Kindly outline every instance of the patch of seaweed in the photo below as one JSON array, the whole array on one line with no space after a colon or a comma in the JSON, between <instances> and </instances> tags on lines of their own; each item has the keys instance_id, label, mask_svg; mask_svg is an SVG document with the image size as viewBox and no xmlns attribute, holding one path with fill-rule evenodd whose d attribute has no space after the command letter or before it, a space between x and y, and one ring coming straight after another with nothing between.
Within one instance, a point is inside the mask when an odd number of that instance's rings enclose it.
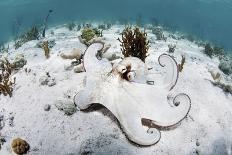
<instances>
[{"instance_id":1,"label":"patch of seaweed","mask_svg":"<svg viewBox=\"0 0 232 155\"><path fill-rule=\"evenodd\" d=\"M140 59L145 62L145 59L147 55L149 47L149 42L147 39L147 34L145 31L143 32L137 27L136 26L133 30L131 27L126 27L121 34L122 36L121 40L119 37L118 40L119 40L121 44L120 43L122 53L124 56L125 57L130 57L130 56L139 58Z\"/></svg>"},{"instance_id":2,"label":"patch of seaweed","mask_svg":"<svg viewBox=\"0 0 232 155\"><path fill-rule=\"evenodd\" d=\"M186 56L182 55L181 63L179 64L178 65L179 72L182 72L183 70L183 69L185 62L185 57Z\"/></svg>"},{"instance_id":3,"label":"patch of seaweed","mask_svg":"<svg viewBox=\"0 0 232 155\"><path fill-rule=\"evenodd\" d=\"M13 87L13 86L15 83L15 77L12 81L11 78L11 77L13 69L13 66L6 58L0 61L0 94L3 94L5 96L10 95L8 96L12 97Z\"/></svg>"},{"instance_id":4,"label":"patch of seaweed","mask_svg":"<svg viewBox=\"0 0 232 155\"><path fill-rule=\"evenodd\" d=\"M224 51L223 48L216 46L212 47L214 46L211 46L208 42L205 46L204 53L211 58L214 56L223 56L224 55Z\"/></svg>"}]
</instances>

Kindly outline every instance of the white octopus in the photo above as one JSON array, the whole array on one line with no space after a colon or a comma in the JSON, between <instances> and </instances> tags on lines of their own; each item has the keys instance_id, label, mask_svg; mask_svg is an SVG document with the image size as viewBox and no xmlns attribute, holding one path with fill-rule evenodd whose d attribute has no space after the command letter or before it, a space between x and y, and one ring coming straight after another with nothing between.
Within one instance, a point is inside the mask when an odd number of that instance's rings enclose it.
<instances>
[{"instance_id":1,"label":"white octopus","mask_svg":"<svg viewBox=\"0 0 232 155\"><path fill-rule=\"evenodd\" d=\"M86 51L83 60L84 66L86 73L85 87L74 98L75 104L82 110L87 109L92 104L97 103L101 104L111 111L118 120L122 128L129 140L141 145L151 145L157 143L160 139L161 135L160 130L175 126L187 116L191 106L191 101L187 94L181 93L173 97L172 104L168 103L168 95L175 85L176 85L179 73L176 61L173 58L166 54L162 54L158 59L159 63L165 70L164 82L159 85L155 83L153 84L149 84L148 79L149 72L146 64L139 59L134 57L125 58L120 62L112 67L111 63L105 59L100 60L96 57L97 53L103 48L103 43L95 43L90 45Z\"/></svg>"}]
</instances>

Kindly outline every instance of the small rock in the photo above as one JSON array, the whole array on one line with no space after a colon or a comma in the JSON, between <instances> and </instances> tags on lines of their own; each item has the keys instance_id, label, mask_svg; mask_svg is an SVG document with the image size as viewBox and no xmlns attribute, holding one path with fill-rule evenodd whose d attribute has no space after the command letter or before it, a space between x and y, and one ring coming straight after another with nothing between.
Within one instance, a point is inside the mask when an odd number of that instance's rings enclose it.
<instances>
[{"instance_id":1,"label":"small rock","mask_svg":"<svg viewBox=\"0 0 232 155\"><path fill-rule=\"evenodd\" d=\"M196 146L200 146L200 143L197 139L196 144Z\"/></svg>"},{"instance_id":2,"label":"small rock","mask_svg":"<svg viewBox=\"0 0 232 155\"><path fill-rule=\"evenodd\" d=\"M46 104L44 107L44 111L49 111L51 107L49 104Z\"/></svg>"},{"instance_id":3,"label":"small rock","mask_svg":"<svg viewBox=\"0 0 232 155\"><path fill-rule=\"evenodd\" d=\"M49 77L47 75L43 75L45 76L40 77L39 82L41 85L47 85L49 80Z\"/></svg>"},{"instance_id":4,"label":"small rock","mask_svg":"<svg viewBox=\"0 0 232 155\"><path fill-rule=\"evenodd\" d=\"M14 116L10 116L9 119L9 126L13 127L14 125Z\"/></svg>"},{"instance_id":5,"label":"small rock","mask_svg":"<svg viewBox=\"0 0 232 155\"><path fill-rule=\"evenodd\" d=\"M69 71L73 69L73 66L71 65L64 65L64 70Z\"/></svg>"},{"instance_id":6,"label":"small rock","mask_svg":"<svg viewBox=\"0 0 232 155\"><path fill-rule=\"evenodd\" d=\"M29 144L24 140L19 138L15 139L14 139L11 144L12 149L15 153L19 155L24 154L26 154L30 148Z\"/></svg>"},{"instance_id":7,"label":"small rock","mask_svg":"<svg viewBox=\"0 0 232 155\"><path fill-rule=\"evenodd\" d=\"M80 73L85 71L84 68L83 64L80 64L74 67L74 72L76 73Z\"/></svg>"},{"instance_id":8,"label":"small rock","mask_svg":"<svg viewBox=\"0 0 232 155\"><path fill-rule=\"evenodd\" d=\"M56 81L55 78L50 77L50 75L43 75L45 76L41 76L39 80L40 85L48 85L50 87L56 85Z\"/></svg>"},{"instance_id":9,"label":"small rock","mask_svg":"<svg viewBox=\"0 0 232 155\"><path fill-rule=\"evenodd\" d=\"M59 110L63 111L66 115L70 115L74 114L77 110L75 104L74 105L73 101L66 99L60 99L56 101L55 105L58 109Z\"/></svg>"}]
</instances>

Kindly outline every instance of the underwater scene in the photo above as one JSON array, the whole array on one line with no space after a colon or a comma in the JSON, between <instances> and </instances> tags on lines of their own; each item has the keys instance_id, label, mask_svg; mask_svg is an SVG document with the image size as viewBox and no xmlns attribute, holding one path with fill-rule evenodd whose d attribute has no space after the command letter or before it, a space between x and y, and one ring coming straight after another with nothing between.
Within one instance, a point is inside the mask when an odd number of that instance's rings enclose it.
<instances>
[{"instance_id":1,"label":"underwater scene","mask_svg":"<svg viewBox=\"0 0 232 155\"><path fill-rule=\"evenodd\" d=\"M0 155L150 155L232 155L232 0L96 0L0 0L0 137Z\"/></svg>"}]
</instances>

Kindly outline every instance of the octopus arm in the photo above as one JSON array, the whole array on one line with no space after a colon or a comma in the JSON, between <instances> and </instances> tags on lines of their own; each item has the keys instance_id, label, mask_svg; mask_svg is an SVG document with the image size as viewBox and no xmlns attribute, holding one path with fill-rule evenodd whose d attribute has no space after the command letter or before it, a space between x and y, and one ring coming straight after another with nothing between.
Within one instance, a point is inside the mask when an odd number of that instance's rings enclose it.
<instances>
[{"instance_id":1,"label":"octopus arm","mask_svg":"<svg viewBox=\"0 0 232 155\"><path fill-rule=\"evenodd\" d=\"M160 89L161 90L154 89L154 87L150 85L136 83L132 83L124 82L123 87L128 94L136 101L137 105L136 105L139 110L141 114L141 117L144 118L151 120L157 127L170 127L175 125L184 119L187 115L190 109L191 105L191 101L188 95L182 93L175 96L171 104L168 103L167 98L168 91Z\"/></svg>"},{"instance_id":2,"label":"octopus arm","mask_svg":"<svg viewBox=\"0 0 232 155\"><path fill-rule=\"evenodd\" d=\"M154 128L148 129L147 127L143 126L141 121L142 117L138 107L137 106L136 101L123 89L119 85L115 84L118 82L115 82L111 81L109 85L105 86L104 86L103 90L108 92L106 97L104 96L101 104L111 111L118 120L122 128L129 140L141 145L151 145L156 143L160 140L161 134L160 136L160 131ZM114 87L111 86L114 85Z\"/></svg>"},{"instance_id":3,"label":"octopus arm","mask_svg":"<svg viewBox=\"0 0 232 155\"><path fill-rule=\"evenodd\" d=\"M74 97L74 101L77 106L81 109L85 109L89 107L92 103L100 103L102 91L101 86L102 81L104 81L104 78L107 78L107 74L112 70L112 67L109 61L105 59L99 60L98 60L96 56L98 52L99 51L103 48L103 44L101 43L94 43L89 46L85 52L83 61L85 70L86 72L86 79L84 87L86 87L82 90Z\"/></svg>"},{"instance_id":4,"label":"octopus arm","mask_svg":"<svg viewBox=\"0 0 232 155\"><path fill-rule=\"evenodd\" d=\"M178 79L179 73L178 67L177 63L174 58L167 54L163 54L159 56L158 61L161 67L163 67L165 71L163 79L164 79L162 84L160 85L155 85L155 87L161 87L167 90L172 90L176 84Z\"/></svg>"}]
</instances>

